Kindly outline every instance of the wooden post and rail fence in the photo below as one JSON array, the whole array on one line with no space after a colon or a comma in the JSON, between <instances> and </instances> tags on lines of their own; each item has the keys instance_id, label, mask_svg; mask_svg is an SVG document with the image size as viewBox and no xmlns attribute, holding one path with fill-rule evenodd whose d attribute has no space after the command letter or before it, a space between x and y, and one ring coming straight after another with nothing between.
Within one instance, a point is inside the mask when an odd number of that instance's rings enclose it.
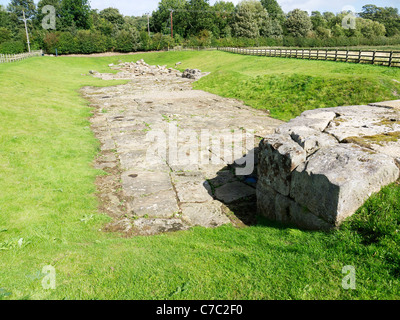
<instances>
[{"instance_id":1,"label":"wooden post and rail fence","mask_svg":"<svg viewBox=\"0 0 400 320\"><path fill-rule=\"evenodd\" d=\"M43 52L42 50L37 50L39 51L33 51L29 53L11 54L0 54L0 64L3 63L10 63L14 62L21 61L28 58L38 56L42 56Z\"/></svg>"},{"instance_id":2,"label":"wooden post and rail fence","mask_svg":"<svg viewBox=\"0 0 400 320\"><path fill-rule=\"evenodd\" d=\"M400 51L389 51L367 50L356 50L334 49L290 49L270 48L266 49L254 48L218 47L217 50L222 51L245 55L274 57L291 58L314 60L338 61L354 63L359 63L385 66L392 67L400 67Z\"/></svg>"}]
</instances>

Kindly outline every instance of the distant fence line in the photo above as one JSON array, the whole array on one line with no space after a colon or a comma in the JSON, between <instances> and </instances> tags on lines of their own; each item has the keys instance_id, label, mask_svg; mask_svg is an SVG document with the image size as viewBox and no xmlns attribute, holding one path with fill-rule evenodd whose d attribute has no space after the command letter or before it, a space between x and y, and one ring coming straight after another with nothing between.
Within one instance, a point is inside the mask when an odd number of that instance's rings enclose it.
<instances>
[{"instance_id":1,"label":"distant fence line","mask_svg":"<svg viewBox=\"0 0 400 320\"><path fill-rule=\"evenodd\" d=\"M218 50L218 48L216 47L209 47L199 46L185 47L181 46L177 46L173 48L168 48L168 51L209 51Z\"/></svg>"},{"instance_id":2,"label":"distant fence line","mask_svg":"<svg viewBox=\"0 0 400 320\"><path fill-rule=\"evenodd\" d=\"M13 54L0 54L0 63L9 63L19 61L32 57L37 56L41 56L43 52L42 50L37 50L39 51L33 51L29 53Z\"/></svg>"},{"instance_id":3,"label":"distant fence line","mask_svg":"<svg viewBox=\"0 0 400 320\"><path fill-rule=\"evenodd\" d=\"M216 50L239 54L257 56L292 58L314 60L339 61L344 62L359 63L388 66L391 67L400 67L400 51L392 51L354 50L332 49L258 49L244 48L224 47L220 47Z\"/></svg>"}]
</instances>

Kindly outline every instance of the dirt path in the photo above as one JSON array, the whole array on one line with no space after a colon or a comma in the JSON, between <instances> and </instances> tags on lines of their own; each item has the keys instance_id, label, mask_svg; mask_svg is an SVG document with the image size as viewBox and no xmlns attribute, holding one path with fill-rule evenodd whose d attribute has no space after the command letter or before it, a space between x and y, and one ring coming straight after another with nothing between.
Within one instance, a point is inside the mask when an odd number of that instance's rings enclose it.
<instances>
[{"instance_id":1,"label":"dirt path","mask_svg":"<svg viewBox=\"0 0 400 320\"><path fill-rule=\"evenodd\" d=\"M255 189L257 180L256 171L257 147L261 137L271 133L282 122L269 118L265 112L253 109L236 100L223 98L209 93L191 89L192 79L183 78L179 71L157 66L148 66L144 62L127 63L112 67L121 71L116 74L93 74L103 79L131 79L128 84L104 88L85 87L82 92L96 110L92 119L92 128L101 143L101 154L96 163L96 167L107 171L110 175L99 177L97 183L103 210L116 219L107 229L124 232L128 235L150 235L169 231L184 230L194 226L215 227L229 223L239 224L252 224L256 210Z\"/></svg>"}]
</instances>

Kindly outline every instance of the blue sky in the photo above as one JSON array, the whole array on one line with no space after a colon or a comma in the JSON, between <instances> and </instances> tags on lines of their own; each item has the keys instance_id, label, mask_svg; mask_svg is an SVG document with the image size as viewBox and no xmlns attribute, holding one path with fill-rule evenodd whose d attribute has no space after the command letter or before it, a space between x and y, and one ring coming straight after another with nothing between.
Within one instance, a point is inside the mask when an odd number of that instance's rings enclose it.
<instances>
[{"instance_id":1,"label":"blue sky","mask_svg":"<svg viewBox=\"0 0 400 320\"><path fill-rule=\"evenodd\" d=\"M344 8L350 6L355 8L357 12L361 11L362 6L366 4L374 4L378 6L388 6L395 7L400 9L400 0L321 0L278 0L278 1L285 12L288 12L296 8L299 8L310 12L316 10L323 12L325 11L340 12ZM127 15L141 15L145 13L154 11L158 7L159 0L90 0L92 8L101 10L108 7L114 7L119 9L122 14ZM6 5L11 1L7 0L0 0L0 4ZM231 0L231 2L237 4L241 0ZM210 4L214 4L217 0L210 0Z\"/></svg>"}]
</instances>

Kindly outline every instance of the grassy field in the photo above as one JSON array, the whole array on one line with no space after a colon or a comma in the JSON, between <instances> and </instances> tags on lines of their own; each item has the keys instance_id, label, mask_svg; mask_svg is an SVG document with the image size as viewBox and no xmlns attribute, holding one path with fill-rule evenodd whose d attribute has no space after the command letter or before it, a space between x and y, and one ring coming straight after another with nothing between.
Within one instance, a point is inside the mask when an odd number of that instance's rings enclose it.
<instances>
[{"instance_id":1,"label":"grassy field","mask_svg":"<svg viewBox=\"0 0 400 320\"><path fill-rule=\"evenodd\" d=\"M173 65L177 62L182 60L181 69L194 66L202 70L212 72L211 76L201 79L194 87L227 97L238 98L254 108L270 110L272 117L284 120L289 120L294 117L309 109L347 105L365 104L379 101L399 99L400 93L400 76L400 68L391 68L378 66L322 61L314 61L279 58L252 57L220 52L213 52L214 59L206 52L171 52L167 54L157 53L141 56L147 58L148 63Z\"/></svg>"},{"instance_id":2,"label":"grassy field","mask_svg":"<svg viewBox=\"0 0 400 320\"><path fill-rule=\"evenodd\" d=\"M144 58L148 63L173 65L181 60L181 68L191 67L213 72L196 84L197 88L232 97L241 98L254 107L270 109L275 117L288 119L309 108L350 103L363 103L393 98L393 91L399 88L393 79L400 80L400 71L388 68L337 63L239 56L226 53L184 52L180 53L153 53L130 56L99 58L33 58L17 63L0 65L0 299L398 299L400 295L400 186L391 185L375 196L349 221L339 230L330 232L307 232L262 220L257 226L238 229L228 225L214 230L195 227L192 231L149 237L124 238L118 235L100 231L111 218L98 212L94 181L96 176L105 173L93 169L91 165L100 147L89 127L90 108L77 91L85 85L105 86L124 82L107 82L81 75L92 69L104 73L107 64ZM42 267L52 264L56 271L56 290L45 290L42 286ZM356 271L356 290L343 290L342 285L342 268L348 265L354 266Z\"/></svg>"}]
</instances>

